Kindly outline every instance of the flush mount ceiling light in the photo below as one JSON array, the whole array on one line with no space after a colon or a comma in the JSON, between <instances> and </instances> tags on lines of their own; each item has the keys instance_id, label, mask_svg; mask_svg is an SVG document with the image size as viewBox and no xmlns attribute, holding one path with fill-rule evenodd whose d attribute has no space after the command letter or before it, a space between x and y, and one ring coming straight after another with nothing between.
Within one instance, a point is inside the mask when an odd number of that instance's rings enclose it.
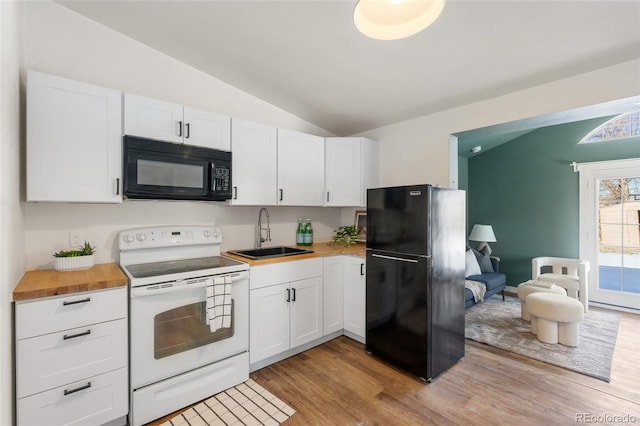
<instances>
[{"instance_id":1,"label":"flush mount ceiling light","mask_svg":"<svg viewBox=\"0 0 640 426\"><path fill-rule=\"evenodd\" d=\"M477 153L481 151L482 149L482 147L478 145L479 146L475 146L470 149L470 152L475 153Z\"/></svg>"},{"instance_id":2,"label":"flush mount ceiling light","mask_svg":"<svg viewBox=\"0 0 640 426\"><path fill-rule=\"evenodd\" d=\"M354 22L359 31L371 38L381 40L393 40L408 37L417 33L426 28L436 20L444 8L445 0L359 0L354 11Z\"/></svg>"}]
</instances>

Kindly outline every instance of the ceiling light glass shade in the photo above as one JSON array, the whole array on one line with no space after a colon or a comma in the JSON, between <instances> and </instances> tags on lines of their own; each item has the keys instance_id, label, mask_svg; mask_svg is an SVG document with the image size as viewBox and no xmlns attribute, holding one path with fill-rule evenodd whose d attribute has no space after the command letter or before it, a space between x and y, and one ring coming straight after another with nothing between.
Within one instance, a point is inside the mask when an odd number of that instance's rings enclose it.
<instances>
[{"instance_id":1,"label":"ceiling light glass shade","mask_svg":"<svg viewBox=\"0 0 640 426\"><path fill-rule=\"evenodd\" d=\"M413 35L426 28L436 20L444 8L445 0L361 0L357 3L354 13L354 22L359 31L370 38L382 40L395 40Z\"/></svg>"}]
</instances>

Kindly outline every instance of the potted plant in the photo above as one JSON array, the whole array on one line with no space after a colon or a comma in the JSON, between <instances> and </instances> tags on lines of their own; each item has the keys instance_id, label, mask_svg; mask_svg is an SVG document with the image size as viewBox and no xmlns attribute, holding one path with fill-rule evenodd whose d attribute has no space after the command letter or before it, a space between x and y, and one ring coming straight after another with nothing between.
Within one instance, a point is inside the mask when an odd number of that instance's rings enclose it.
<instances>
[{"instance_id":1,"label":"potted plant","mask_svg":"<svg viewBox=\"0 0 640 426\"><path fill-rule=\"evenodd\" d=\"M358 229L356 225L353 225L341 226L336 230L333 231L334 233L330 242L329 243L330 245L339 244L345 246L354 245L357 242L355 240L358 234Z\"/></svg>"},{"instance_id":2,"label":"potted plant","mask_svg":"<svg viewBox=\"0 0 640 426\"><path fill-rule=\"evenodd\" d=\"M95 247L92 247L89 242L85 241L84 245L79 248L80 249L66 251L64 250L54 253L55 260L54 263L54 269L60 271L64 271L88 269L94 265L94 257Z\"/></svg>"}]
</instances>

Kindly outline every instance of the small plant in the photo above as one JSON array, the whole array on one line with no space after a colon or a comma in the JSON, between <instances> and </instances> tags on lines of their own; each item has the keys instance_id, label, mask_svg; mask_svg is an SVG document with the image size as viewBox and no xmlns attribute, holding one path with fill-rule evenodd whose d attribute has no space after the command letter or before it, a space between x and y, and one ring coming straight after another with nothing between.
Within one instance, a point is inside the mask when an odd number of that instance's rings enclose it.
<instances>
[{"instance_id":1,"label":"small plant","mask_svg":"<svg viewBox=\"0 0 640 426\"><path fill-rule=\"evenodd\" d=\"M84 245L77 250L68 250L70 251L61 250L58 252L54 253L54 257L71 257L86 256L94 254L95 250L95 247L92 247L89 242L85 241Z\"/></svg>"},{"instance_id":2,"label":"small plant","mask_svg":"<svg viewBox=\"0 0 640 426\"><path fill-rule=\"evenodd\" d=\"M338 244L345 246L352 245L356 243L355 239L358 234L358 229L356 225L340 226L337 230L333 230L334 234L329 244L331 245Z\"/></svg>"}]
</instances>

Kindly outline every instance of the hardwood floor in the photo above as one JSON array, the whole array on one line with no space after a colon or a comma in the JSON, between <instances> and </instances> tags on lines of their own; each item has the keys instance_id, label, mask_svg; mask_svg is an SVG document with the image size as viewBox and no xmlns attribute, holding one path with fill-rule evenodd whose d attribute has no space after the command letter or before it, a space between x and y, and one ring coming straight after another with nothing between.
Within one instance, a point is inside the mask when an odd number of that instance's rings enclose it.
<instances>
[{"instance_id":1,"label":"hardwood floor","mask_svg":"<svg viewBox=\"0 0 640 426\"><path fill-rule=\"evenodd\" d=\"M343 336L300 354L252 373L250 377L294 408L296 412L285 425L408 425L495 424L544 425L588 423L586 416L627 416L627 423L640 423L640 315L624 313L621 321L612 366L612 380L608 383L528 358L467 340L465 357L456 365L428 385L389 366L366 353L363 345Z\"/></svg>"}]
</instances>

